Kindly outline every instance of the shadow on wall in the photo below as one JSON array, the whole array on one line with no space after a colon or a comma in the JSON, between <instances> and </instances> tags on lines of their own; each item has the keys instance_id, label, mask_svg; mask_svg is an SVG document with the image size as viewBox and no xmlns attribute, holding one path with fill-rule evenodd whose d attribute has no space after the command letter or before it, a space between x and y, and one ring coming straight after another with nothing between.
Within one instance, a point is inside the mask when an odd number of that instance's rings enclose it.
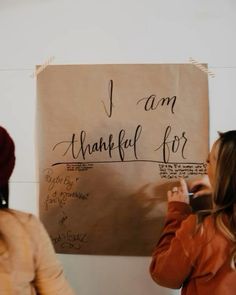
<instances>
[{"instance_id":1,"label":"shadow on wall","mask_svg":"<svg viewBox=\"0 0 236 295\"><path fill-rule=\"evenodd\" d=\"M133 189L128 185L130 181L124 181L124 176L121 172L126 168L122 166L120 170L112 169L112 166L101 164L95 164L93 168L86 171L74 172L65 172L63 167L57 168L56 175L70 176L71 179L76 177L79 181L73 189L74 193L87 195L87 199L79 199L75 197L69 197L63 206L59 206L56 202L50 206L47 211L41 209L41 217L53 240L56 251L62 253L105 255L150 256L159 238L163 226L166 207L166 192L174 183L165 183L158 186L152 183L137 185L138 189ZM51 195L55 194L59 195L63 187L57 186ZM45 203L46 193L41 193L41 206ZM64 223L58 222L61 220L62 213L66 219ZM127 165L123 163L119 165Z\"/></svg>"}]
</instances>

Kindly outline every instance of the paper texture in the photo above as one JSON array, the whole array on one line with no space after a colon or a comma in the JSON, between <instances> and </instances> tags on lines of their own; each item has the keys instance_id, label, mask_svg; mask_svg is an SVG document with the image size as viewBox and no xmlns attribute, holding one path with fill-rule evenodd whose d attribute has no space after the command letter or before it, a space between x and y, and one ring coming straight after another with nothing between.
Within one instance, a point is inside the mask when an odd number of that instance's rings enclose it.
<instances>
[{"instance_id":1,"label":"paper texture","mask_svg":"<svg viewBox=\"0 0 236 295\"><path fill-rule=\"evenodd\" d=\"M176 182L179 176L187 178L199 176L206 172L206 161L208 151L208 75L191 64L153 64L148 65L56 65L48 66L37 76L37 106L39 174L40 184L40 216L50 235L57 252L62 253L149 256L159 238L166 209L166 193Z\"/></svg>"}]
</instances>

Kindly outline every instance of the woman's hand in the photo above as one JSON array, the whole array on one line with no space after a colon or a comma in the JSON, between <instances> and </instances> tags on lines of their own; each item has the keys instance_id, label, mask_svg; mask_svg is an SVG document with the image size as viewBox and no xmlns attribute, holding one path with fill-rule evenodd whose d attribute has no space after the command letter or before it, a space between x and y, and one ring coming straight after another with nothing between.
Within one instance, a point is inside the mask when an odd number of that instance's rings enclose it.
<instances>
[{"instance_id":1,"label":"woman's hand","mask_svg":"<svg viewBox=\"0 0 236 295\"><path fill-rule=\"evenodd\" d=\"M208 196L212 194L212 190L211 185L209 179L207 175L206 175L201 178L201 179L193 181L194 182L189 182L188 184L190 192L194 193L194 198L204 196Z\"/></svg>"},{"instance_id":2,"label":"woman's hand","mask_svg":"<svg viewBox=\"0 0 236 295\"><path fill-rule=\"evenodd\" d=\"M181 178L180 181L180 186L178 187L173 187L173 189L172 190L167 192L168 202L183 202L189 204L189 200L188 189L187 185L184 179Z\"/></svg>"}]
</instances>

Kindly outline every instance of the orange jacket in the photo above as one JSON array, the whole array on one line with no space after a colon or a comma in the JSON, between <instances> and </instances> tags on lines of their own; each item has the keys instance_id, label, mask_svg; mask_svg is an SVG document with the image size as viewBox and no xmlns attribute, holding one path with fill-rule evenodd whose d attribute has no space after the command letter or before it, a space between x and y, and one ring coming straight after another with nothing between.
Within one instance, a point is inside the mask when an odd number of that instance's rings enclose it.
<instances>
[{"instance_id":1,"label":"orange jacket","mask_svg":"<svg viewBox=\"0 0 236 295\"><path fill-rule=\"evenodd\" d=\"M192 214L190 206L184 203L178 202L170 202L168 205L168 211L164 228L163 233L155 249L150 267L150 272L153 279L160 285L170 288L177 289L182 287L182 294L187 295L231 295L236 294L236 272L230 268L230 254L234 244L229 240L216 228L214 220L212 216L206 217L203 223L203 231L200 230L196 231L196 215Z\"/></svg>"}]
</instances>

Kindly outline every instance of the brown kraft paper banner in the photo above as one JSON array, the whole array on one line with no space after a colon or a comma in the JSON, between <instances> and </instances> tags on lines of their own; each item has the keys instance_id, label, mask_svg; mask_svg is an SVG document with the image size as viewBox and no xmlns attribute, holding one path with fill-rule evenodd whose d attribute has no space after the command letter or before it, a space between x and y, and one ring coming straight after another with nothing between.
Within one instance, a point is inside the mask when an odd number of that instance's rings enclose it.
<instances>
[{"instance_id":1,"label":"brown kraft paper banner","mask_svg":"<svg viewBox=\"0 0 236 295\"><path fill-rule=\"evenodd\" d=\"M193 65L189 64L152 64L148 65L49 65L37 77L37 140L39 165L40 195L40 216L50 235L57 253L149 256L160 236L166 209L166 193L177 181L180 176L188 179L200 176L207 172L205 162L208 152L209 133L208 118L208 75Z\"/></svg>"}]
</instances>

